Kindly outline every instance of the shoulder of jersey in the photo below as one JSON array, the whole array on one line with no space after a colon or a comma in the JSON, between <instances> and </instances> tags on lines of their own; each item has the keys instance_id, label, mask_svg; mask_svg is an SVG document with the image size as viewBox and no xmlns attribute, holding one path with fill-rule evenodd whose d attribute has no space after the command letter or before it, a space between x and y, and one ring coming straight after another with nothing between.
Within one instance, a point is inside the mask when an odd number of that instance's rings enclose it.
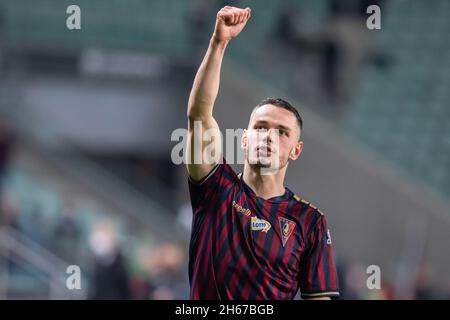
<instances>
[{"instance_id":1,"label":"shoulder of jersey","mask_svg":"<svg viewBox=\"0 0 450 320\"><path fill-rule=\"evenodd\" d=\"M314 205L308 201L307 201L299 196L295 194L294 194L293 198L298 202L302 204L306 205L312 208L316 211L321 215L323 215L325 214Z\"/></svg>"}]
</instances>

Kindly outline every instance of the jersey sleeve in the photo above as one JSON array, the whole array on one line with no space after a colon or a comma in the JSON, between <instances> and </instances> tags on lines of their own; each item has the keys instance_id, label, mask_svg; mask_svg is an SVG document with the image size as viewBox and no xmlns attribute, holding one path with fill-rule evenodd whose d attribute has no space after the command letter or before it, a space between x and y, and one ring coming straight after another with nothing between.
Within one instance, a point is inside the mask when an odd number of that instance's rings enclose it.
<instances>
[{"instance_id":1,"label":"jersey sleeve","mask_svg":"<svg viewBox=\"0 0 450 320\"><path fill-rule=\"evenodd\" d=\"M237 175L231 166L226 161L223 157L222 161L214 166L214 167L205 177L198 181L194 180L191 176L188 176L189 191L194 213L194 216L197 208L201 208L203 203L207 201L213 201L219 193L231 188L238 178Z\"/></svg>"},{"instance_id":2,"label":"jersey sleeve","mask_svg":"<svg viewBox=\"0 0 450 320\"><path fill-rule=\"evenodd\" d=\"M330 234L325 216L321 214L310 232L307 240L308 244L305 253L301 256L299 281L300 287L301 297L304 298L328 297L335 298L339 297L339 292L337 274L334 259L333 247Z\"/></svg>"}]
</instances>

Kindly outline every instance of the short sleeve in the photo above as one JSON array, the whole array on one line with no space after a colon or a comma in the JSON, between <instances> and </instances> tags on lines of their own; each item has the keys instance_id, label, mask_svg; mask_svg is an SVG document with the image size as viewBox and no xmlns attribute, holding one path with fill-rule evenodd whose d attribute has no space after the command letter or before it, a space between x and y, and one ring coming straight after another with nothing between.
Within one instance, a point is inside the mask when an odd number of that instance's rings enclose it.
<instances>
[{"instance_id":1,"label":"short sleeve","mask_svg":"<svg viewBox=\"0 0 450 320\"><path fill-rule=\"evenodd\" d=\"M300 287L301 297L305 298L328 297L335 298L339 297L339 292L337 275L334 258L333 246L329 228L325 217L322 213L309 233L307 241L308 241L305 253L301 256L299 281Z\"/></svg>"},{"instance_id":2,"label":"short sleeve","mask_svg":"<svg viewBox=\"0 0 450 320\"><path fill-rule=\"evenodd\" d=\"M192 177L188 176L189 190L192 204L195 215L196 208L202 207L202 203L208 199L212 201L217 194L233 186L234 183L238 180L237 175L230 165L226 162L225 158L222 158L222 162L214 166L214 167L205 177L198 181L193 180Z\"/></svg>"}]
</instances>

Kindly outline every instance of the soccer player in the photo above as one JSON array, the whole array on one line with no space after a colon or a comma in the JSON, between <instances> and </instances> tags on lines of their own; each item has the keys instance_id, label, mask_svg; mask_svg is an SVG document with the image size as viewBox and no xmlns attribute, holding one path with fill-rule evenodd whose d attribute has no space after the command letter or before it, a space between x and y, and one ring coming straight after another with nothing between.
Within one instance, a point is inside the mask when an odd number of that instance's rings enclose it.
<instances>
[{"instance_id":1,"label":"soccer player","mask_svg":"<svg viewBox=\"0 0 450 320\"><path fill-rule=\"evenodd\" d=\"M322 212L284 186L284 180L289 161L295 161L302 153L303 143L300 139L303 122L297 110L285 100L269 98L258 104L251 114L248 126L242 137L241 145L245 152L244 170L237 175L223 157L218 161L195 161L195 150L200 146L201 151L211 148L216 152L220 152L221 146L218 138L209 143L203 140L201 133L207 130L219 130L217 122L213 117L213 109L219 86L221 64L227 44L243 30L251 15L251 10L225 6L217 14L215 27L208 49L196 75L189 99L187 113L188 121L187 166L190 196L193 210L192 230L189 253L190 299L293 299L299 290L303 299L329 299L339 295L331 238L325 217ZM256 131L262 138L253 139L254 143L249 142ZM199 133L194 129L198 123L202 127Z\"/></svg>"}]
</instances>

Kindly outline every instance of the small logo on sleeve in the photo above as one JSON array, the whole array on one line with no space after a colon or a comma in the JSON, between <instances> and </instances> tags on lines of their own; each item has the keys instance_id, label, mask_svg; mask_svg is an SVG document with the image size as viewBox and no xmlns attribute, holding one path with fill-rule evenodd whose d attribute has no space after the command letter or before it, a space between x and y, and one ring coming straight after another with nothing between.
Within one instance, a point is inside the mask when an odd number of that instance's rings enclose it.
<instances>
[{"instance_id":1,"label":"small logo on sleeve","mask_svg":"<svg viewBox=\"0 0 450 320\"><path fill-rule=\"evenodd\" d=\"M330 231L328 228L327 233L327 237L326 235L327 240L327 242L326 240L327 245L331 245L332 243Z\"/></svg>"},{"instance_id":2,"label":"small logo on sleeve","mask_svg":"<svg viewBox=\"0 0 450 320\"><path fill-rule=\"evenodd\" d=\"M283 247L284 247L287 241L292 234L295 228L295 223L292 221L288 219L281 217L279 217L280 229L281 230L282 242Z\"/></svg>"},{"instance_id":3,"label":"small logo on sleeve","mask_svg":"<svg viewBox=\"0 0 450 320\"><path fill-rule=\"evenodd\" d=\"M260 219L256 217L251 217L251 230L255 231L259 231L266 232L266 234L271 227L271 224L267 221L263 219Z\"/></svg>"}]
</instances>

